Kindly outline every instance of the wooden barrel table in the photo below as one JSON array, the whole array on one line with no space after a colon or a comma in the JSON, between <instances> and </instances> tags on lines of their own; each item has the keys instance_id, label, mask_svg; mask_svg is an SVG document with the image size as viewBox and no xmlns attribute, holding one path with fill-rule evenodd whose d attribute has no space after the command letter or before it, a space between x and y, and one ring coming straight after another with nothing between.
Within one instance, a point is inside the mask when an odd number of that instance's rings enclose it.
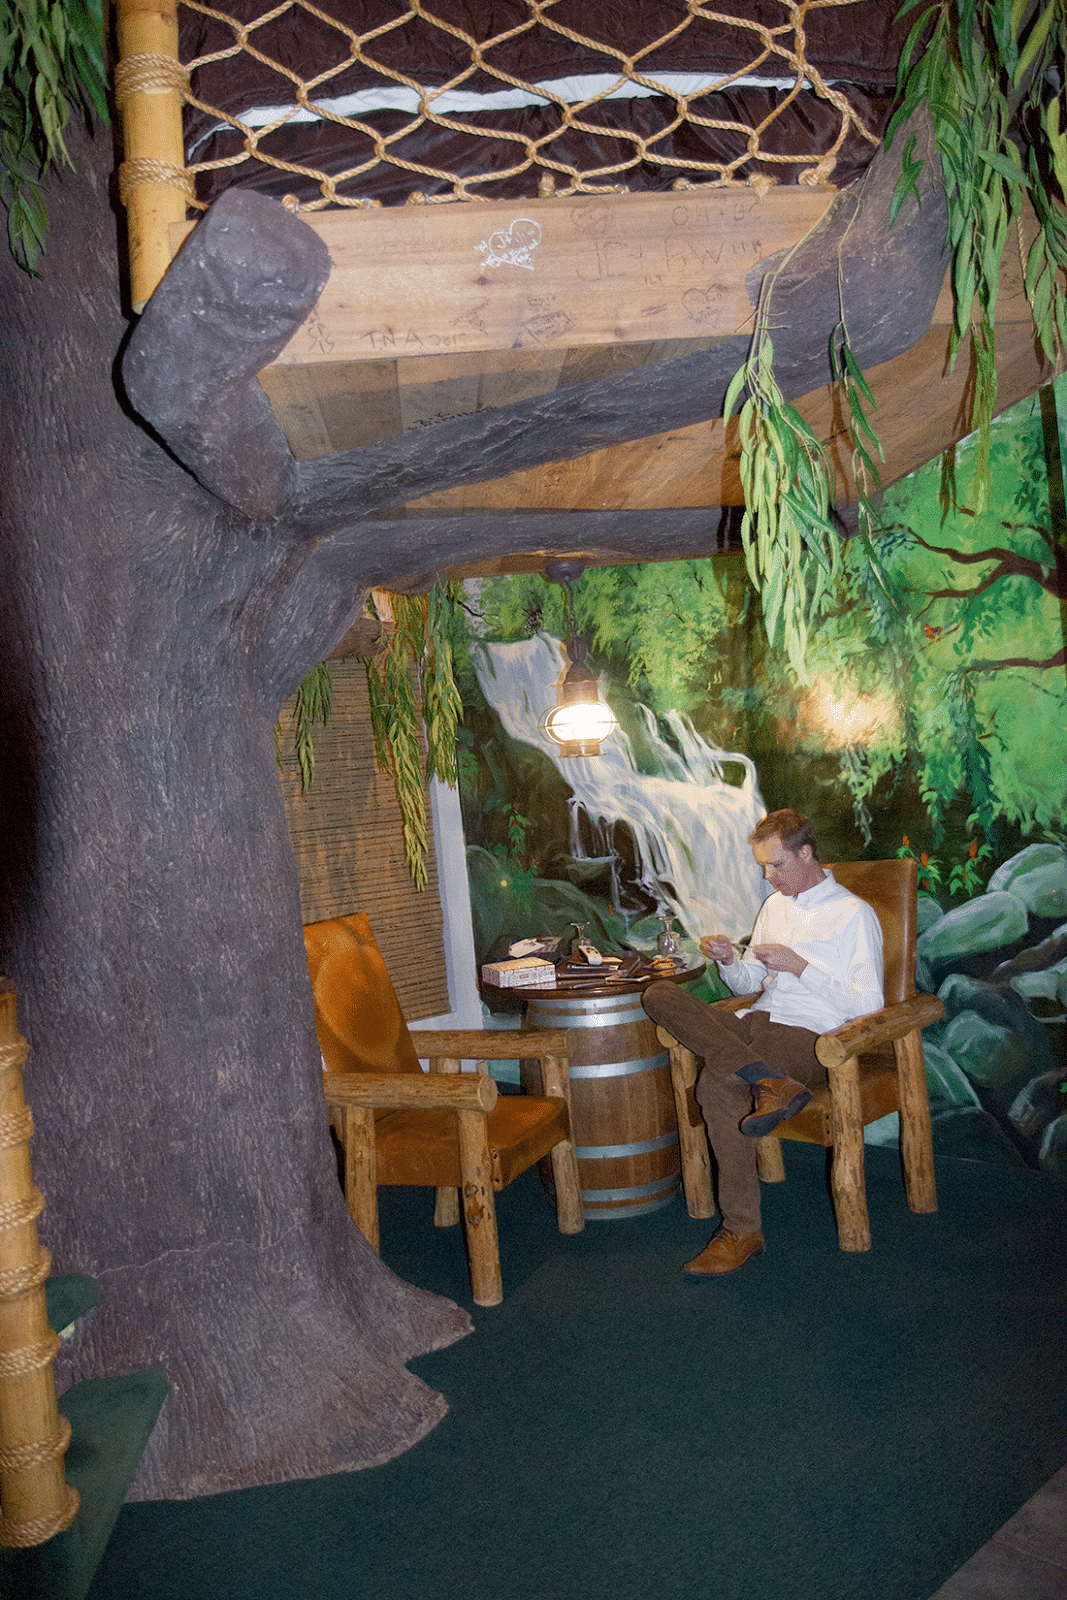
<instances>
[{"instance_id":1,"label":"wooden barrel table","mask_svg":"<svg viewBox=\"0 0 1067 1600\"><path fill-rule=\"evenodd\" d=\"M521 991L525 1003L523 1029L562 1028L568 1031L572 1119L586 1219L613 1220L652 1212L668 1204L681 1187L681 1167L678 1128L667 1053L640 1001L648 979L630 983L573 986ZM520 1062L523 1086L530 1092L540 1092L537 1062ZM692 982L705 970L703 963L672 973L673 982Z\"/></svg>"}]
</instances>

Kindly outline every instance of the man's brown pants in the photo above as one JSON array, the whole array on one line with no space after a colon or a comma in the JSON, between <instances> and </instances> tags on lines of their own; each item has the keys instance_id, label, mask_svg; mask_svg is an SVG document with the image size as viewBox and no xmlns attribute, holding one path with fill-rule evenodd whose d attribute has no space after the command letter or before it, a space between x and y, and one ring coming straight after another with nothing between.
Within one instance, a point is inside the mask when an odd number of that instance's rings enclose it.
<instances>
[{"instance_id":1,"label":"man's brown pants","mask_svg":"<svg viewBox=\"0 0 1067 1600\"><path fill-rule=\"evenodd\" d=\"M643 1004L647 1014L705 1062L694 1091L706 1124L716 1167L716 1198L723 1225L732 1232L747 1233L760 1230L760 1187L756 1164L756 1140L740 1133L739 1122L752 1108L752 1086L736 1074L756 1060L812 1088L824 1086L828 1076L813 1052L818 1033L772 1021L765 1011L750 1011L744 1016L707 1005L673 982L657 981L644 990Z\"/></svg>"}]
</instances>

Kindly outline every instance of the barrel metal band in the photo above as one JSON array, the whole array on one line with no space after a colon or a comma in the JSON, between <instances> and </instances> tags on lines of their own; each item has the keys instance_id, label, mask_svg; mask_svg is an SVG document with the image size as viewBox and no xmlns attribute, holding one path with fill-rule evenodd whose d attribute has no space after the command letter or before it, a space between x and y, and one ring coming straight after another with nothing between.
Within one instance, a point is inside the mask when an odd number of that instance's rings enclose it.
<instances>
[{"instance_id":1,"label":"barrel metal band","mask_svg":"<svg viewBox=\"0 0 1067 1600\"><path fill-rule=\"evenodd\" d=\"M676 1168L674 1172L649 1184L609 1189L582 1190L583 1201L592 1205L604 1201L636 1200L654 1197L676 1189L680 1179L680 1172Z\"/></svg>"},{"instance_id":2,"label":"barrel metal band","mask_svg":"<svg viewBox=\"0 0 1067 1600\"><path fill-rule=\"evenodd\" d=\"M651 1153L679 1145L679 1135L675 1131L650 1140L607 1146L580 1146L576 1148L576 1155L581 1159L606 1159L627 1157Z\"/></svg>"},{"instance_id":3,"label":"barrel metal band","mask_svg":"<svg viewBox=\"0 0 1067 1600\"><path fill-rule=\"evenodd\" d=\"M569 1075L572 1080L610 1078L650 1072L669 1066L669 1055L664 1052L653 1056L635 1058L627 1061L612 1062L570 1063Z\"/></svg>"},{"instance_id":4,"label":"barrel metal band","mask_svg":"<svg viewBox=\"0 0 1067 1600\"><path fill-rule=\"evenodd\" d=\"M535 1027L602 1028L649 1021L639 1001L622 1004L614 1000L608 1000L598 1009L592 1009L597 1002L588 1000L550 1002L530 1001L528 1009L528 1018Z\"/></svg>"}]
</instances>

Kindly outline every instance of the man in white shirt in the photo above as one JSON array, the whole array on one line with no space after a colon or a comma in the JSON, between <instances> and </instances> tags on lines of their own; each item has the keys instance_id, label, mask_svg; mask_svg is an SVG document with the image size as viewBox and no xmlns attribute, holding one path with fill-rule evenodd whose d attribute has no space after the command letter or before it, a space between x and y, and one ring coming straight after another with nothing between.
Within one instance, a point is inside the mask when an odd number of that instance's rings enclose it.
<instances>
[{"instance_id":1,"label":"man in white shirt","mask_svg":"<svg viewBox=\"0 0 1067 1600\"><path fill-rule=\"evenodd\" d=\"M647 1014L705 1061L695 1091L704 1116L717 1168L717 1200L722 1223L705 1250L684 1268L691 1275L716 1276L735 1271L764 1249L754 1140L800 1110L827 1077L813 1050L819 1035L884 1006L882 931L872 906L840 886L818 862L815 828L801 812L783 809L766 816L749 837L755 859L774 891L759 910L746 952L736 960L739 947L723 934L702 937L701 951L717 962L722 977L736 995L754 995L753 1007L735 1012L713 1009L670 981L653 982L643 994Z\"/></svg>"}]
</instances>

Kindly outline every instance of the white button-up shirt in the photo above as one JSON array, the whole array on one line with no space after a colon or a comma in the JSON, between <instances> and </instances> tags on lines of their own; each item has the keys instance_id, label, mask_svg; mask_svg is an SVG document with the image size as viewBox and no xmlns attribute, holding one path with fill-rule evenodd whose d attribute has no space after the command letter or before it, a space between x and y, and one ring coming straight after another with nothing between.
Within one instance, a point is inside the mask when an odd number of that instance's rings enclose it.
<instances>
[{"instance_id":1,"label":"white button-up shirt","mask_svg":"<svg viewBox=\"0 0 1067 1600\"><path fill-rule=\"evenodd\" d=\"M828 870L821 882L792 898L775 891L764 903L757 916L749 946L775 943L787 946L808 963L799 977L787 972L771 972L748 950L742 960L718 968L734 994L760 994L751 1009L768 1010L773 1021L822 1033L884 1007L882 929L872 906L838 884Z\"/></svg>"}]
</instances>

